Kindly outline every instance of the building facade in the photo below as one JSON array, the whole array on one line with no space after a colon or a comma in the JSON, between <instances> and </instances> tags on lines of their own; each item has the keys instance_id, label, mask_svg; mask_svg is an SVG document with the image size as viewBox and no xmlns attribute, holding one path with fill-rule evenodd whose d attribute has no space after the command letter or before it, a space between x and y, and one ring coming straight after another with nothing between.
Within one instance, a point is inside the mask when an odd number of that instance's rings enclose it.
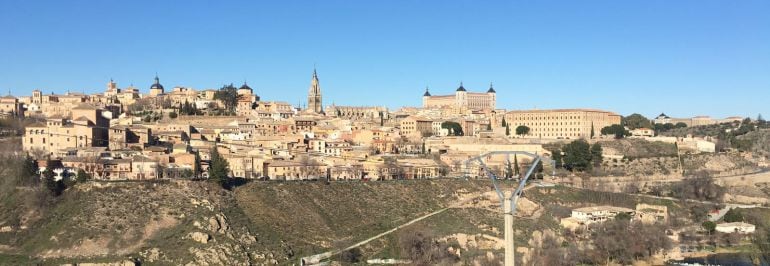
<instances>
[{"instance_id":1,"label":"building facade","mask_svg":"<svg viewBox=\"0 0 770 266\"><path fill-rule=\"evenodd\" d=\"M316 113L322 113L323 111L322 99L321 90L319 82L315 68L313 74L313 75L309 89L308 95L307 108L310 111Z\"/></svg>"},{"instance_id":2,"label":"building facade","mask_svg":"<svg viewBox=\"0 0 770 266\"><path fill-rule=\"evenodd\" d=\"M490 87L486 93L474 92L468 92L461 83L459 87L456 90L454 95L431 95L427 88L423 96L423 108L450 108L468 110L494 110L496 106L496 92L490 83Z\"/></svg>"},{"instance_id":3,"label":"building facade","mask_svg":"<svg viewBox=\"0 0 770 266\"><path fill-rule=\"evenodd\" d=\"M602 128L615 124L621 124L621 116L613 112L590 109L553 109L551 110L530 110L510 111L505 114L505 121L510 128L511 132L515 132L515 128L519 126L526 126L530 128L529 137L560 139L591 138L593 136L599 136Z\"/></svg>"}]
</instances>

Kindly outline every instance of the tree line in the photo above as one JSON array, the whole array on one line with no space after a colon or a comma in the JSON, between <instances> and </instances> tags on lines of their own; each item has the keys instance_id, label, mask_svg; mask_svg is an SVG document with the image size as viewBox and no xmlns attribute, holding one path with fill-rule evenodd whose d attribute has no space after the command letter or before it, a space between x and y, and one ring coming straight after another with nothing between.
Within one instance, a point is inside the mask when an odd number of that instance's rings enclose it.
<instances>
[{"instance_id":1,"label":"tree line","mask_svg":"<svg viewBox=\"0 0 770 266\"><path fill-rule=\"evenodd\" d=\"M602 152L603 152L601 144L597 143L590 145L586 140L578 139L564 146L560 149L558 148L551 151L552 158L555 162L556 168L562 168L570 171L585 172L601 165L603 159Z\"/></svg>"}]
</instances>

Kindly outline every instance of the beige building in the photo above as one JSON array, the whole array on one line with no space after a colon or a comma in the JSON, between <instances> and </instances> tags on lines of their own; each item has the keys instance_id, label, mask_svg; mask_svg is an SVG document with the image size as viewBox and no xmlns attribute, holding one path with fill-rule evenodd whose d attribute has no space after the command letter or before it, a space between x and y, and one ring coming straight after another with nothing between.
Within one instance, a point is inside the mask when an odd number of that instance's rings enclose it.
<instances>
[{"instance_id":1,"label":"beige building","mask_svg":"<svg viewBox=\"0 0 770 266\"><path fill-rule=\"evenodd\" d=\"M496 105L496 92L490 83L490 87L486 93L474 92L468 92L461 83L459 87L456 90L454 95L431 95L427 88L423 96L423 108L429 109L436 108L446 108L466 110L494 110Z\"/></svg>"},{"instance_id":2,"label":"beige building","mask_svg":"<svg viewBox=\"0 0 770 266\"><path fill-rule=\"evenodd\" d=\"M528 137L562 139L589 138L592 136L599 136L602 128L615 124L621 124L621 116L613 112L590 109L553 109L549 110L530 110L510 111L505 114L505 119L510 128L512 137L515 133L515 128L522 125L531 128Z\"/></svg>"},{"instance_id":3,"label":"beige building","mask_svg":"<svg viewBox=\"0 0 770 266\"><path fill-rule=\"evenodd\" d=\"M668 217L667 206L659 205L654 205L641 203L636 205L636 213L634 219L643 222L641 223L649 224L661 222L664 223L668 221Z\"/></svg>"},{"instance_id":4,"label":"beige building","mask_svg":"<svg viewBox=\"0 0 770 266\"><path fill-rule=\"evenodd\" d=\"M586 207L573 209L570 217L564 218L561 219L560 224L563 227L572 230L595 223L600 223L614 218L619 214L624 213L632 217L634 216L634 210L622 207L608 206L594 206L592 207Z\"/></svg>"},{"instance_id":5,"label":"beige building","mask_svg":"<svg viewBox=\"0 0 770 266\"><path fill-rule=\"evenodd\" d=\"M325 113L330 116L346 119L353 120L361 120L359 119L373 120L388 119L388 109L385 107L354 106L340 106L332 105L326 108Z\"/></svg>"},{"instance_id":6,"label":"beige building","mask_svg":"<svg viewBox=\"0 0 770 266\"><path fill-rule=\"evenodd\" d=\"M400 132L401 136L412 137L421 137L425 134L432 134L434 130L433 127L433 121L429 119L421 117L411 116L401 120L400 125Z\"/></svg>"},{"instance_id":7,"label":"beige building","mask_svg":"<svg viewBox=\"0 0 770 266\"><path fill-rule=\"evenodd\" d=\"M7 116L20 117L24 117L24 111L23 104L19 102L17 98L10 95L6 96L0 97L0 117Z\"/></svg>"},{"instance_id":8,"label":"beige building","mask_svg":"<svg viewBox=\"0 0 770 266\"><path fill-rule=\"evenodd\" d=\"M688 127L695 126L699 126L717 124L723 123L738 122L742 121L745 117L733 116L722 119L715 119L711 117L707 116L697 116L690 118L674 118L670 117L664 113L662 113L651 121L656 124L669 124L685 123Z\"/></svg>"},{"instance_id":9,"label":"beige building","mask_svg":"<svg viewBox=\"0 0 770 266\"><path fill-rule=\"evenodd\" d=\"M263 172L263 176L270 179L285 180L308 180L326 178L327 165L311 160L269 160L264 162Z\"/></svg>"},{"instance_id":10,"label":"beige building","mask_svg":"<svg viewBox=\"0 0 770 266\"><path fill-rule=\"evenodd\" d=\"M33 154L48 155L57 154L59 150L70 148L76 148L102 146L108 146L108 132L109 120L102 115L103 110L99 109L87 104L83 104L71 110L73 119L69 120L61 117L56 116L48 118L45 124L41 123L35 123L25 128L25 135L22 142L24 150Z\"/></svg>"}]
</instances>

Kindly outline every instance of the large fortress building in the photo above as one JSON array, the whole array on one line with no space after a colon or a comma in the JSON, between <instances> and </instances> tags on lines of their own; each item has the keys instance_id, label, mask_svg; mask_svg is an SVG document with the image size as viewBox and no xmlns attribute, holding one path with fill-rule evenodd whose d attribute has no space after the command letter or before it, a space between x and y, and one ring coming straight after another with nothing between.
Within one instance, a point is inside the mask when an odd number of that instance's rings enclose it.
<instances>
[{"instance_id":1,"label":"large fortress building","mask_svg":"<svg viewBox=\"0 0 770 266\"><path fill-rule=\"evenodd\" d=\"M549 110L516 110L507 112L504 116L508 126L513 130L519 126L526 126L530 128L529 137L535 137L547 139L570 139L583 138L587 139L595 136L599 136L602 128L615 124L621 124L621 116L615 113L607 111L591 109L553 109Z\"/></svg>"},{"instance_id":2,"label":"large fortress building","mask_svg":"<svg viewBox=\"0 0 770 266\"><path fill-rule=\"evenodd\" d=\"M466 90L461 81L460 85L452 95L431 95L427 88L423 96L423 108L453 108L475 110L494 110L496 105L496 92L491 84L486 93L478 92L469 92Z\"/></svg>"}]
</instances>

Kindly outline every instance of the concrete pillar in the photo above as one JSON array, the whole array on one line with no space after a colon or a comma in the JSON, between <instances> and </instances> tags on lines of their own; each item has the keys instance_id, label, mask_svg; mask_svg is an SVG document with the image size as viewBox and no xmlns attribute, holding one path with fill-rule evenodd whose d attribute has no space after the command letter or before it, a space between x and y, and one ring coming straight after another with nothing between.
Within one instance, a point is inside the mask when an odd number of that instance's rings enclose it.
<instances>
[{"instance_id":1,"label":"concrete pillar","mask_svg":"<svg viewBox=\"0 0 770 266\"><path fill-rule=\"evenodd\" d=\"M514 255L515 257L514 242L514 237L513 218L512 207L510 198L503 199L504 203L504 227L505 255L504 266L514 266L515 262Z\"/></svg>"}]
</instances>

